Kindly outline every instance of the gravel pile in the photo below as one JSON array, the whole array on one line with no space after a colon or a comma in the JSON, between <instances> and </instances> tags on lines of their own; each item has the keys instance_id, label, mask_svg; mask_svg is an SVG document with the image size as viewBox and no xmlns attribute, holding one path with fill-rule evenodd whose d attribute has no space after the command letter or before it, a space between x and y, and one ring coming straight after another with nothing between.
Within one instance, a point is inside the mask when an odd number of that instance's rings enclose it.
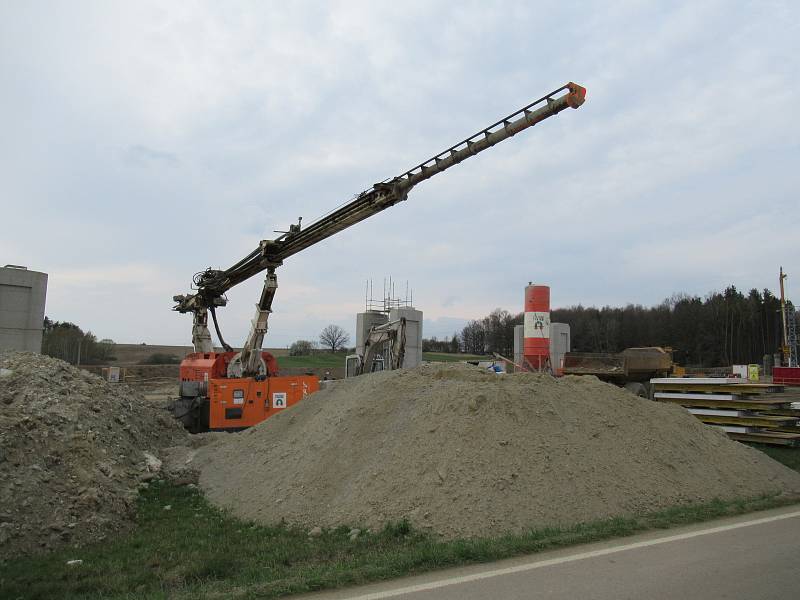
<instances>
[{"instance_id":1,"label":"gravel pile","mask_svg":"<svg viewBox=\"0 0 800 600\"><path fill-rule=\"evenodd\" d=\"M44 551L67 545L76 546L126 530L132 522L134 505L140 483L153 477L160 466L158 455L162 448L185 440L186 433L166 412L144 403L138 395L125 385L108 383L99 377L47 356L17 352L0 352L0 558Z\"/></svg>"},{"instance_id":2,"label":"gravel pile","mask_svg":"<svg viewBox=\"0 0 800 600\"><path fill-rule=\"evenodd\" d=\"M197 451L192 463L200 472L200 484L211 501L239 516L266 523L286 522L307 527L376 527L402 519L447 538L495 535L540 526L581 522L612 516L637 514L683 504L777 493L800 495L800 474L704 425L681 407L644 400L593 377L552 377L525 373L498 376L464 365L437 364L410 370L379 373L341 381L248 431L219 438Z\"/></svg>"}]
</instances>

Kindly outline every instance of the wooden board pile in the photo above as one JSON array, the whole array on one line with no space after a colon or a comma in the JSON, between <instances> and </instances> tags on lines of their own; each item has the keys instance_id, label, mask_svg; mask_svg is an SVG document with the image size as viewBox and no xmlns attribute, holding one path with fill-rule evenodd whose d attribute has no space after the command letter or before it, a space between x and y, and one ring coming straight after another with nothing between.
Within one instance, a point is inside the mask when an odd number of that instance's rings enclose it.
<instances>
[{"instance_id":1,"label":"wooden board pile","mask_svg":"<svg viewBox=\"0 0 800 600\"><path fill-rule=\"evenodd\" d=\"M650 380L655 401L674 403L682 406L704 423L722 429L734 440L794 447L800 447L800 392L788 390L782 385L753 383L739 378L691 378L659 378Z\"/></svg>"}]
</instances>

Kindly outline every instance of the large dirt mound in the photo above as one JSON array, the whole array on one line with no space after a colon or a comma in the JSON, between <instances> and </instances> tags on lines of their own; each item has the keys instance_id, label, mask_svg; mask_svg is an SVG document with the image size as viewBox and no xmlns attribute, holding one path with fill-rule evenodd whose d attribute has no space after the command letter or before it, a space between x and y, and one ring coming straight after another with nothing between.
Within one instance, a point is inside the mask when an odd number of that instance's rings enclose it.
<instances>
[{"instance_id":1,"label":"large dirt mound","mask_svg":"<svg viewBox=\"0 0 800 600\"><path fill-rule=\"evenodd\" d=\"M751 497L766 493L800 493L800 476L755 450L732 441L722 433L705 426L680 407L647 401L592 377L567 377L560 379L534 374L495 375L462 365L428 365L416 369L380 373L342 381L252 429L219 440L201 449L194 460L201 470L200 483L211 500L242 517L269 523L281 521L311 526L364 525L374 527L405 518L415 525L448 537L490 535L544 525L576 523L615 515L632 514L716 498Z\"/></svg>"},{"instance_id":2,"label":"large dirt mound","mask_svg":"<svg viewBox=\"0 0 800 600\"><path fill-rule=\"evenodd\" d=\"M127 528L131 522L138 484L148 477L148 460L144 452L155 455L164 447L184 439L186 435L166 412L148 405L126 385L108 383L96 376L49 357L32 353L0 352L0 518L0 558L94 541ZM158 463L151 458L149 468L153 469Z\"/></svg>"}]
</instances>

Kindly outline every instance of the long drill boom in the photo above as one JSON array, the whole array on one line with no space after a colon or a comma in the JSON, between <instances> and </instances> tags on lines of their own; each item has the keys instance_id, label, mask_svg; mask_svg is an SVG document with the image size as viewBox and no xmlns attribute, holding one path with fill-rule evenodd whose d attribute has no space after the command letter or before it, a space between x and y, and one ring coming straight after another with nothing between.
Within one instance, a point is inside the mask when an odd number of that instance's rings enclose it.
<instances>
[{"instance_id":1,"label":"long drill boom","mask_svg":"<svg viewBox=\"0 0 800 600\"><path fill-rule=\"evenodd\" d=\"M254 251L226 270L209 269L195 275L196 294L175 297L177 312L187 312L224 305L223 295L232 287L267 269L273 269L282 264L283 260L405 199L409 191L419 183L568 108L578 108L585 100L585 88L570 82L412 168L397 177L377 184L357 196L354 200L301 229L300 225L291 225L290 231L273 240L263 240Z\"/></svg>"},{"instance_id":2,"label":"long drill boom","mask_svg":"<svg viewBox=\"0 0 800 600\"><path fill-rule=\"evenodd\" d=\"M585 89L573 83L569 83L440 153L393 179L376 185L361 194L353 201L319 220L281 243L277 256L285 258L405 199L409 191L418 184L473 156L569 107L578 108L584 101ZM552 97L563 91L568 92L557 98ZM533 110L540 102L546 105Z\"/></svg>"}]
</instances>

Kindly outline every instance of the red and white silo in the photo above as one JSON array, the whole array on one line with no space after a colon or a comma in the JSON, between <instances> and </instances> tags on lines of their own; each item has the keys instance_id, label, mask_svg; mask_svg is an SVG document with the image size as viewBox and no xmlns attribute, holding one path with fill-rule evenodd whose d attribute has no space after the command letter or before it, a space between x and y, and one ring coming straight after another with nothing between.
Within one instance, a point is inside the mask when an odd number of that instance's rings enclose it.
<instances>
[{"instance_id":1,"label":"red and white silo","mask_svg":"<svg viewBox=\"0 0 800 600\"><path fill-rule=\"evenodd\" d=\"M523 356L528 367L538 371L550 369L550 286L534 285L530 283L525 289L524 328Z\"/></svg>"}]
</instances>

